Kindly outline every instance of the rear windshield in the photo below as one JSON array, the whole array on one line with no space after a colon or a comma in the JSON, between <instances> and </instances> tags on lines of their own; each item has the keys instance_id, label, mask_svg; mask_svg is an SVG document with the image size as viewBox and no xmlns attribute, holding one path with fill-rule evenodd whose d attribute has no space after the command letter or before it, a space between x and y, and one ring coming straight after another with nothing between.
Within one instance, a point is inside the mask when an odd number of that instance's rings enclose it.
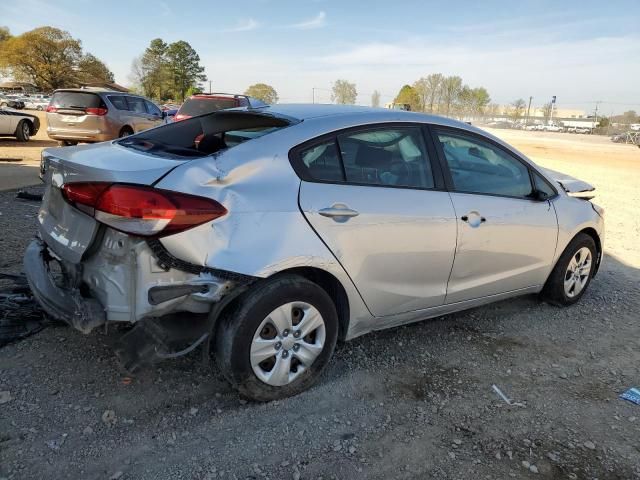
<instances>
[{"instance_id":1,"label":"rear windshield","mask_svg":"<svg viewBox=\"0 0 640 480\"><path fill-rule=\"evenodd\" d=\"M85 92L80 92L62 91L54 93L51 101L51 105L60 108L95 108L102 107L103 105L102 99L96 94Z\"/></svg>"},{"instance_id":2,"label":"rear windshield","mask_svg":"<svg viewBox=\"0 0 640 480\"><path fill-rule=\"evenodd\" d=\"M196 158L211 155L291 125L290 120L259 113L239 111L222 111L203 116L185 120L142 132L125 138L117 142L121 146L170 159L183 160L187 158Z\"/></svg>"},{"instance_id":3,"label":"rear windshield","mask_svg":"<svg viewBox=\"0 0 640 480\"><path fill-rule=\"evenodd\" d=\"M179 110L179 113L183 115L196 116L214 112L219 110L238 107L238 101L233 98L223 98L213 97L207 98L200 97L198 98L191 98L185 101L185 102Z\"/></svg>"}]
</instances>

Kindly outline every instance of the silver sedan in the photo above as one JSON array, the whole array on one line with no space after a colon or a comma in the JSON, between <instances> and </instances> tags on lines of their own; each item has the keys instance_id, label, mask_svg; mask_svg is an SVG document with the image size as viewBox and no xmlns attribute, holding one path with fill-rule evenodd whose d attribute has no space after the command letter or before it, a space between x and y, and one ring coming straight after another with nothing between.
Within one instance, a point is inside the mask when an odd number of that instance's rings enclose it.
<instances>
[{"instance_id":1,"label":"silver sedan","mask_svg":"<svg viewBox=\"0 0 640 480\"><path fill-rule=\"evenodd\" d=\"M545 170L508 145L476 127L444 118L402 111L323 105L278 105L261 108L221 111L149 130L114 142L44 151L40 170L47 188L39 214L39 236L25 252L25 267L34 295L50 315L86 333L109 322L134 325L120 340L115 353L130 372L158 360L186 354L201 346L204 354L213 356L225 376L246 397L264 401L293 395L310 387L329 362L338 339L347 340L368 332L413 322L524 294L538 294L558 307L578 302L601 263L604 234L603 210L590 201L592 186L573 178Z\"/></svg>"}]
</instances>

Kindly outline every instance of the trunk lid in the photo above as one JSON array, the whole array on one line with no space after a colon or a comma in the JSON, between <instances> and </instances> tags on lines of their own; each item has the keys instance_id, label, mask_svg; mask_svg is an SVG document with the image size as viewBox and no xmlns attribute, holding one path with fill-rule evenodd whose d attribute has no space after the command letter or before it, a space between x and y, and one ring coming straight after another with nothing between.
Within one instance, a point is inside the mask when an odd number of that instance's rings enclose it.
<instances>
[{"instance_id":1,"label":"trunk lid","mask_svg":"<svg viewBox=\"0 0 640 480\"><path fill-rule=\"evenodd\" d=\"M43 150L41 166L41 175L46 187L38 217L40 235L52 251L62 259L72 263L78 263L95 238L99 225L95 219L68 204L63 197L61 188L65 183L86 181L97 182L126 183L150 185L187 160L165 159L110 143L106 143L76 147L49 149Z\"/></svg>"}]
</instances>

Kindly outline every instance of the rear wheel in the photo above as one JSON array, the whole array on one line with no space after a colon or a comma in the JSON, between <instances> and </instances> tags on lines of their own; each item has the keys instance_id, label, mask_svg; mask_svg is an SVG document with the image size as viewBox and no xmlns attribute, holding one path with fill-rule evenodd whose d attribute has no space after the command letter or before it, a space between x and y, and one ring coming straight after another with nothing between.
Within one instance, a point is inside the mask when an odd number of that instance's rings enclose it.
<instances>
[{"instance_id":1,"label":"rear wheel","mask_svg":"<svg viewBox=\"0 0 640 480\"><path fill-rule=\"evenodd\" d=\"M31 130L31 126L27 120L21 120L17 126L15 134L18 141L23 142L28 142L30 138Z\"/></svg>"},{"instance_id":2,"label":"rear wheel","mask_svg":"<svg viewBox=\"0 0 640 480\"><path fill-rule=\"evenodd\" d=\"M581 233L572 240L560 257L547 282L542 293L542 298L553 304L560 306L570 305L577 302L581 298L588 286L595 270L597 255L595 243L591 236Z\"/></svg>"},{"instance_id":3,"label":"rear wheel","mask_svg":"<svg viewBox=\"0 0 640 480\"><path fill-rule=\"evenodd\" d=\"M295 395L307 389L313 385L329 362L337 340L338 320L334 303L325 291L313 282L301 277L290 275L263 281L240 298L240 303L220 320L215 339L215 352L218 365L226 378L243 396L260 401L268 401Z\"/></svg>"},{"instance_id":4,"label":"rear wheel","mask_svg":"<svg viewBox=\"0 0 640 480\"><path fill-rule=\"evenodd\" d=\"M132 129L131 128L127 126L128 127L123 127L119 133L119 138L123 138L131 135L134 133Z\"/></svg>"}]
</instances>

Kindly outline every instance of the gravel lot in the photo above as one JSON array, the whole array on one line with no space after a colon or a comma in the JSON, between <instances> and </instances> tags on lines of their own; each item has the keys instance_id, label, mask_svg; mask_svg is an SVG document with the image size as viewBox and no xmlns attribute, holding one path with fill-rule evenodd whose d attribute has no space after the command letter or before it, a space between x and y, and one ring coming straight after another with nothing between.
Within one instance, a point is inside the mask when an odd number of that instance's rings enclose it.
<instances>
[{"instance_id":1,"label":"gravel lot","mask_svg":"<svg viewBox=\"0 0 640 480\"><path fill-rule=\"evenodd\" d=\"M119 332L97 332L87 336L66 327L47 328L33 337L0 350L0 477L20 479L48 478L125 479L276 479L363 478L440 479L495 478L640 479L640 407L618 399L619 392L640 384L640 219L636 211L640 198L640 149L594 137L514 131L495 131L541 164L588 180L598 186L597 202L607 209L606 260L583 300L573 307L559 309L525 297L405 327L375 333L338 346L335 357L319 385L295 398L263 405L244 402L198 354L165 363L131 378L120 372L110 349ZM22 251L34 231L35 204L15 200L15 191L0 192L0 272L19 272ZM493 383L521 406L505 404L491 388Z\"/></svg>"}]
</instances>

